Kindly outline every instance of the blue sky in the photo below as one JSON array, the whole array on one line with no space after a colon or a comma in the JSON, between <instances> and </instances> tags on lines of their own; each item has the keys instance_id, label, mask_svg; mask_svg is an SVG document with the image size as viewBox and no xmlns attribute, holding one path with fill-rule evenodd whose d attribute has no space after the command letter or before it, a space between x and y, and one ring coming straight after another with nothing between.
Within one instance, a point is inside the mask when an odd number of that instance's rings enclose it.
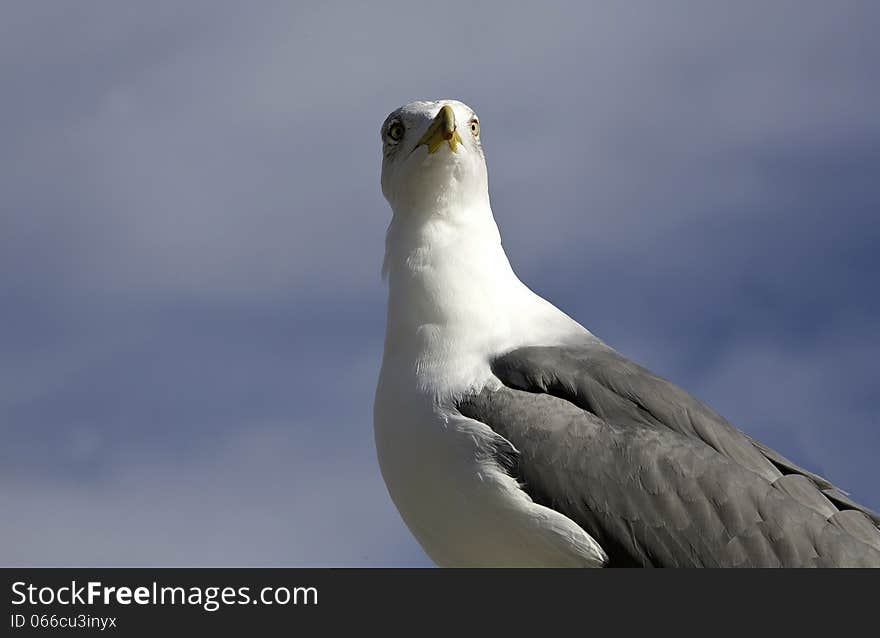
<instances>
[{"instance_id":1,"label":"blue sky","mask_svg":"<svg viewBox=\"0 0 880 638\"><path fill-rule=\"evenodd\" d=\"M748 432L880 510L877 417L880 303L877 296L880 193L880 90L876 81L878 7L872 2L574 3L515 8L507 3L404 3L158 2L129 5L108 1L49 4L7 1L0 10L0 78L3 88L0 158L0 509L0 564L123 565L425 565L429 563L398 518L380 479L372 441L371 406L383 339L385 291L379 275L389 211L379 192L380 125L387 113L413 98L463 99L479 112L494 209L509 256L521 278L613 346L696 394Z\"/></svg>"}]
</instances>

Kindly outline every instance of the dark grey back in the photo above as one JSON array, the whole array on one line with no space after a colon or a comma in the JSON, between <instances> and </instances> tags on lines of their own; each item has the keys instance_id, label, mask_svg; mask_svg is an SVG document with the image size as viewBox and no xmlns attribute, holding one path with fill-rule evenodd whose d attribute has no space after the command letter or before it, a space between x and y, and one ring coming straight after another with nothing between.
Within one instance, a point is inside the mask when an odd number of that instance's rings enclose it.
<instances>
[{"instance_id":1,"label":"dark grey back","mask_svg":"<svg viewBox=\"0 0 880 638\"><path fill-rule=\"evenodd\" d=\"M603 546L614 566L880 566L880 516L855 503L825 479L802 468L745 435L700 401L597 341L577 347L532 347L515 350L494 360L491 368L506 387L462 398L458 409L465 415L484 422L513 445L519 455L514 460L506 450L504 462L535 501L553 508L575 520Z\"/></svg>"}]
</instances>

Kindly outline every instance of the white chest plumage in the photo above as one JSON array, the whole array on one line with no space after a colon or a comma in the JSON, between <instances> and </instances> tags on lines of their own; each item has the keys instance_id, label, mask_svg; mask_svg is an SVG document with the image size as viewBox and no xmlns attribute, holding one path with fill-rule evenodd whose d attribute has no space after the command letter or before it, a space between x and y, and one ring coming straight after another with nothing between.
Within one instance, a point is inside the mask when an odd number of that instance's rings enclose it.
<instances>
[{"instance_id":1,"label":"white chest plumage","mask_svg":"<svg viewBox=\"0 0 880 638\"><path fill-rule=\"evenodd\" d=\"M571 567L598 566L605 556L596 543L573 521L554 511L535 504L501 468L491 454L491 432L487 426L454 413L410 383L405 382L393 371L386 368L381 376L376 398L374 418L376 446L381 470L390 494L402 517L427 554L440 566L478 567L505 566L548 566Z\"/></svg>"},{"instance_id":2,"label":"white chest plumage","mask_svg":"<svg viewBox=\"0 0 880 638\"><path fill-rule=\"evenodd\" d=\"M385 350L374 410L375 439L381 470L392 498L411 531L434 561L443 566L596 566L605 559L602 550L577 524L559 513L536 504L498 464L492 453L494 433L486 425L462 416L452 407L457 396L499 383L489 369L490 355L529 343L555 343L566 333L583 339L584 329L525 287L511 271L499 243L475 241L473 237L462 237L454 242L455 256L447 254L442 243L418 250L418 258L387 261L391 289ZM477 268L468 268L467 259L480 262Z\"/></svg>"}]
</instances>

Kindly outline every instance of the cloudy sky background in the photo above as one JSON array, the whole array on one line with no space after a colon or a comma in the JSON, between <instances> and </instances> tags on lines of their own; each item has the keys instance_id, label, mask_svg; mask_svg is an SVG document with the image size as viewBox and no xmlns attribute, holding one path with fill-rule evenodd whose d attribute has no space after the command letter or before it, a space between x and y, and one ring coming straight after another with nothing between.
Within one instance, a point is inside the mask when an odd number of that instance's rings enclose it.
<instances>
[{"instance_id":1,"label":"cloudy sky background","mask_svg":"<svg viewBox=\"0 0 880 638\"><path fill-rule=\"evenodd\" d=\"M387 497L375 460L370 409L383 339L385 291L379 275L388 210L379 190L380 124L391 109L415 98L457 97L478 109L490 171L492 202L510 258L521 278L621 351L692 391L744 429L804 465L825 474L870 507L880 508L878 273L880 269L880 86L877 81L879 7L875 2L553 3L525 10L506 3L345 3L260 2L42 3L18 1L0 7L0 512L0 565L427 565Z\"/></svg>"}]
</instances>

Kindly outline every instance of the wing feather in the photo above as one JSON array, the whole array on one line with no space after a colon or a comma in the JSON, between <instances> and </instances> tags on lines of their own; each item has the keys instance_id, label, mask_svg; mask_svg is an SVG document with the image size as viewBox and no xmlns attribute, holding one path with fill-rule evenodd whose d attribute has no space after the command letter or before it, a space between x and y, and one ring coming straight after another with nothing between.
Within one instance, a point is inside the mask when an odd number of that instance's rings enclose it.
<instances>
[{"instance_id":1,"label":"wing feather","mask_svg":"<svg viewBox=\"0 0 880 638\"><path fill-rule=\"evenodd\" d=\"M571 517L602 545L614 565L667 566L880 566L880 534L869 510L857 505L823 478L801 468L740 432L715 412L679 388L597 342L578 347L533 347L516 350L493 361L492 370L506 387L464 397L458 406L462 413L487 424L519 452L515 464L508 463L533 499Z\"/></svg>"}]
</instances>

